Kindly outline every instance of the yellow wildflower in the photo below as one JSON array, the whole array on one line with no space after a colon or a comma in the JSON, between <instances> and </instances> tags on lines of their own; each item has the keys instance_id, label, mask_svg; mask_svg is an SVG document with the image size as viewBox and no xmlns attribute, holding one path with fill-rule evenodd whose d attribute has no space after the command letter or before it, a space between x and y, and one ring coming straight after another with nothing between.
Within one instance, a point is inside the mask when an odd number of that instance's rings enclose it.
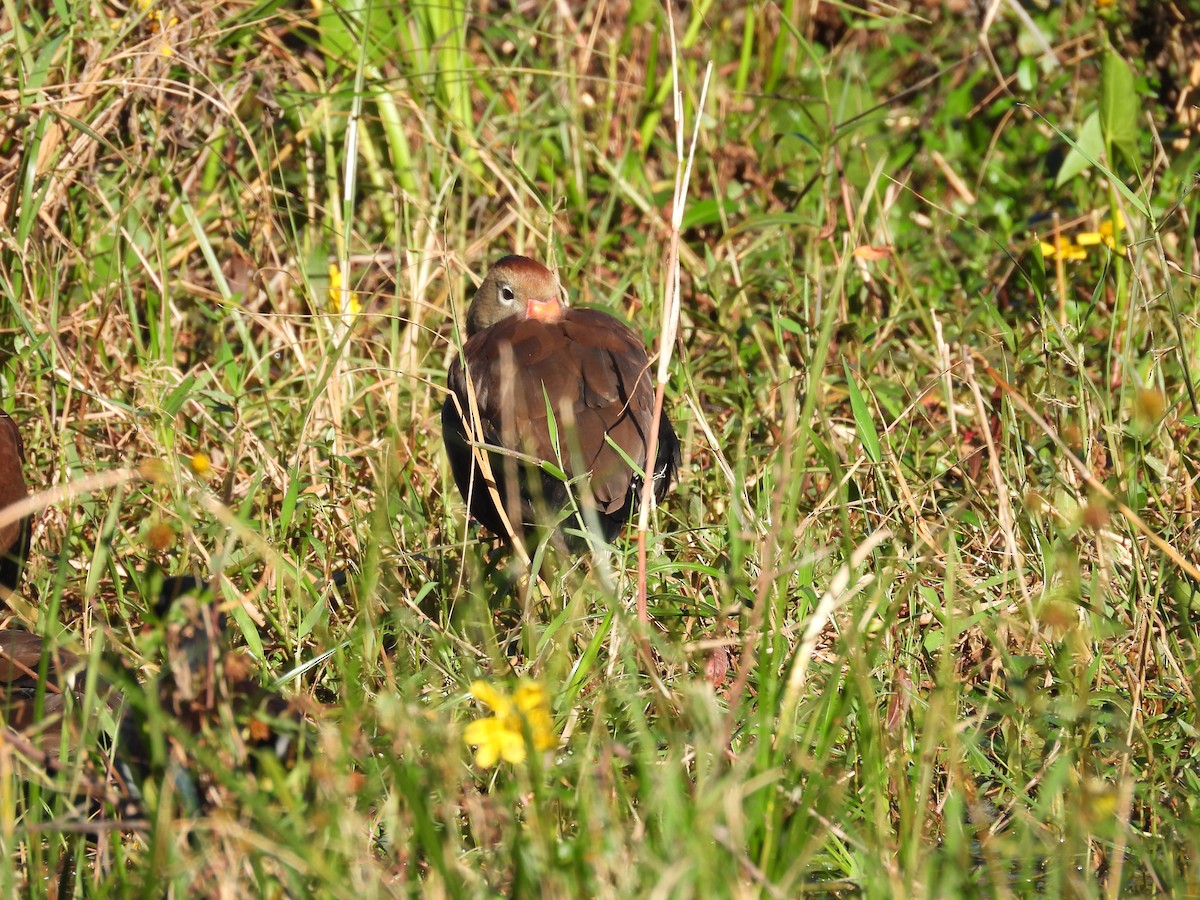
<instances>
[{"instance_id":1,"label":"yellow wildflower","mask_svg":"<svg viewBox=\"0 0 1200 900\"><path fill-rule=\"evenodd\" d=\"M494 712L493 716L471 722L463 732L466 743L476 747L475 763L483 768L492 767L501 759L514 764L524 762L527 753L526 733L535 750L553 749L558 743L549 709L549 699L545 687L537 682L526 680L521 682L511 697L486 682L476 681L470 687L471 695Z\"/></svg>"},{"instance_id":2,"label":"yellow wildflower","mask_svg":"<svg viewBox=\"0 0 1200 900\"><path fill-rule=\"evenodd\" d=\"M202 451L195 451L188 461L191 468L194 473L200 476L204 476L208 474L211 469L211 461L208 455Z\"/></svg>"},{"instance_id":3,"label":"yellow wildflower","mask_svg":"<svg viewBox=\"0 0 1200 900\"><path fill-rule=\"evenodd\" d=\"M162 36L165 30L173 28L181 22L177 16L172 15L168 18L161 9L155 7L155 0L136 0L136 5L146 16L150 33ZM174 56L175 52L170 42L164 38L156 42L157 51L161 56L168 57Z\"/></svg>"},{"instance_id":4,"label":"yellow wildflower","mask_svg":"<svg viewBox=\"0 0 1200 900\"><path fill-rule=\"evenodd\" d=\"M343 282L341 268L336 264L330 264L329 269L330 284L329 289L329 302L332 309L343 315L358 315L362 309L359 301L357 292L343 289Z\"/></svg>"},{"instance_id":5,"label":"yellow wildflower","mask_svg":"<svg viewBox=\"0 0 1200 900\"><path fill-rule=\"evenodd\" d=\"M1077 260L1086 259L1087 251L1067 238L1060 236L1055 245L1044 241L1040 242L1044 258L1053 258L1058 255L1065 260Z\"/></svg>"},{"instance_id":6,"label":"yellow wildflower","mask_svg":"<svg viewBox=\"0 0 1200 900\"><path fill-rule=\"evenodd\" d=\"M1121 231L1125 230L1126 224L1123 216L1118 209L1111 218L1103 222L1099 228L1099 234L1104 244L1116 253L1124 253L1124 247L1119 245L1117 239Z\"/></svg>"},{"instance_id":7,"label":"yellow wildflower","mask_svg":"<svg viewBox=\"0 0 1200 900\"><path fill-rule=\"evenodd\" d=\"M1073 239L1060 235L1054 243L1040 241L1043 257L1049 259L1057 257L1071 261L1087 259L1087 248L1103 244L1116 253L1124 253L1124 248L1117 243L1117 236L1125 227L1125 220L1118 209L1111 218L1104 221L1095 232L1083 232L1075 234Z\"/></svg>"}]
</instances>

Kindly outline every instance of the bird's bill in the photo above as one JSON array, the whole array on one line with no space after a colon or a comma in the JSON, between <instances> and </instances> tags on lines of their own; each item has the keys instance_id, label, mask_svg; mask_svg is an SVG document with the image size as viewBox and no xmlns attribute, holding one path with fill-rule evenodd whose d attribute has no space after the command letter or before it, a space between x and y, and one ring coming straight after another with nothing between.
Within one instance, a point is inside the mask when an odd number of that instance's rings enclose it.
<instances>
[{"instance_id":1,"label":"bird's bill","mask_svg":"<svg viewBox=\"0 0 1200 900\"><path fill-rule=\"evenodd\" d=\"M535 319L549 323L559 322L562 318L564 313L564 306L558 298L552 297L548 299L530 298L527 303L526 314L527 318Z\"/></svg>"}]
</instances>

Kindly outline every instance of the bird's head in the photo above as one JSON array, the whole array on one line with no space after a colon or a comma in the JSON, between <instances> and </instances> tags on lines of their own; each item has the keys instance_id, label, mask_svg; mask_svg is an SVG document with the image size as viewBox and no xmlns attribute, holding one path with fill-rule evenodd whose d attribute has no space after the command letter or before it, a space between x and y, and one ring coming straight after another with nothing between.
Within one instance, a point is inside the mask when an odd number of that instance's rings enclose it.
<instances>
[{"instance_id":1,"label":"bird's head","mask_svg":"<svg viewBox=\"0 0 1200 900\"><path fill-rule=\"evenodd\" d=\"M467 335L471 336L515 315L525 318L533 318L550 323L561 320L565 312L557 281L548 268L527 257L511 255L501 259L494 264L477 290L467 312Z\"/></svg>"}]
</instances>

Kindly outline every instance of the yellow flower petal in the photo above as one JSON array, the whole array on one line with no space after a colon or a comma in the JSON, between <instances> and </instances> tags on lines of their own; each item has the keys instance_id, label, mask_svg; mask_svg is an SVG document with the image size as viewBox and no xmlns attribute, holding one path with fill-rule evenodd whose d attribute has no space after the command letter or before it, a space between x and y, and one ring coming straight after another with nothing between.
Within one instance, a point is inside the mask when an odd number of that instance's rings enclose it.
<instances>
[{"instance_id":1,"label":"yellow flower petal","mask_svg":"<svg viewBox=\"0 0 1200 900\"><path fill-rule=\"evenodd\" d=\"M523 712L528 713L548 706L548 697L545 687L539 683L530 681L523 681L514 692L514 699L516 707Z\"/></svg>"},{"instance_id":2,"label":"yellow flower petal","mask_svg":"<svg viewBox=\"0 0 1200 900\"><path fill-rule=\"evenodd\" d=\"M197 451L189 458L189 464L194 473L201 476L207 475L211 468L211 461L207 454L201 451Z\"/></svg>"},{"instance_id":3,"label":"yellow flower petal","mask_svg":"<svg viewBox=\"0 0 1200 900\"><path fill-rule=\"evenodd\" d=\"M475 746L490 742L495 719L490 717L483 719L475 720L467 725L463 733L464 741L468 744Z\"/></svg>"},{"instance_id":4,"label":"yellow flower petal","mask_svg":"<svg viewBox=\"0 0 1200 900\"><path fill-rule=\"evenodd\" d=\"M475 762L482 767L490 767L501 759L511 763L520 763L526 759L528 751L527 739L536 750L549 750L559 745L549 706L549 697L545 686L538 682L524 679L510 697L501 690L483 681L475 681L470 688L472 697L493 710L496 714L470 723L463 732L464 742L476 747Z\"/></svg>"},{"instance_id":5,"label":"yellow flower petal","mask_svg":"<svg viewBox=\"0 0 1200 900\"><path fill-rule=\"evenodd\" d=\"M522 734L511 730L505 730L497 743L501 758L510 763L517 764L524 762L526 758L526 744Z\"/></svg>"},{"instance_id":6,"label":"yellow flower petal","mask_svg":"<svg viewBox=\"0 0 1200 900\"><path fill-rule=\"evenodd\" d=\"M1102 236L1109 237L1113 237L1126 228L1126 223L1124 218L1119 210L1114 215L1114 217L1103 221L1099 227L1099 232Z\"/></svg>"},{"instance_id":7,"label":"yellow flower petal","mask_svg":"<svg viewBox=\"0 0 1200 900\"><path fill-rule=\"evenodd\" d=\"M498 713L504 713L511 709L511 702L505 694L481 679L471 683L470 690L472 697Z\"/></svg>"},{"instance_id":8,"label":"yellow flower petal","mask_svg":"<svg viewBox=\"0 0 1200 900\"><path fill-rule=\"evenodd\" d=\"M1087 246L1097 245L1103 242L1103 234L1095 232L1084 232L1076 235L1075 240L1078 245Z\"/></svg>"},{"instance_id":9,"label":"yellow flower petal","mask_svg":"<svg viewBox=\"0 0 1200 900\"><path fill-rule=\"evenodd\" d=\"M1051 244L1045 241L1040 242L1044 258L1052 258L1058 256L1065 260L1076 260L1086 258L1086 251L1079 245L1064 237L1060 236L1055 244Z\"/></svg>"},{"instance_id":10,"label":"yellow flower petal","mask_svg":"<svg viewBox=\"0 0 1200 900\"><path fill-rule=\"evenodd\" d=\"M503 724L494 717L488 717L470 723L464 731L464 740L470 745L483 745L497 743L504 731Z\"/></svg>"},{"instance_id":11,"label":"yellow flower petal","mask_svg":"<svg viewBox=\"0 0 1200 900\"><path fill-rule=\"evenodd\" d=\"M329 264L329 287L328 294L330 308L342 314L358 315L361 311L361 305L359 301L357 292L345 290L341 269L337 264Z\"/></svg>"},{"instance_id":12,"label":"yellow flower petal","mask_svg":"<svg viewBox=\"0 0 1200 900\"><path fill-rule=\"evenodd\" d=\"M482 768L490 768L496 764L499 760L500 754L497 745L491 742L480 745L477 749L474 756L476 764Z\"/></svg>"},{"instance_id":13,"label":"yellow flower petal","mask_svg":"<svg viewBox=\"0 0 1200 900\"><path fill-rule=\"evenodd\" d=\"M467 744L477 746L475 760L478 765L484 768L492 767L501 758L508 762L515 763L523 762L526 757L525 741L521 731L513 729L510 723L494 716L470 723L464 731L464 739Z\"/></svg>"}]
</instances>

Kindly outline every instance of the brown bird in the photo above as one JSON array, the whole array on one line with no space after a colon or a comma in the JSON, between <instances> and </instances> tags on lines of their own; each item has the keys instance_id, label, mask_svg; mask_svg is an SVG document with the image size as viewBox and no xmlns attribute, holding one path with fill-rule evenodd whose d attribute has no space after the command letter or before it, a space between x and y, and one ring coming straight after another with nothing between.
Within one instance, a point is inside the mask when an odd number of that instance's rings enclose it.
<instances>
[{"instance_id":1,"label":"brown bird","mask_svg":"<svg viewBox=\"0 0 1200 900\"><path fill-rule=\"evenodd\" d=\"M25 457L23 443L15 422L4 412L0 410L0 510L25 498L27 494L23 473L23 465ZM15 591L29 546L30 534L28 517L0 527L0 587Z\"/></svg>"},{"instance_id":2,"label":"brown bird","mask_svg":"<svg viewBox=\"0 0 1200 900\"><path fill-rule=\"evenodd\" d=\"M36 635L14 630L0 630L0 717L7 727L23 732L35 724L35 697L39 680L39 668L44 651L42 639ZM64 706L63 690L71 690L70 677L81 669L78 657L65 650L51 651L47 679L44 683L41 713L48 720L61 716ZM48 742L50 751L57 753L56 740Z\"/></svg>"},{"instance_id":3,"label":"brown bird","mask_svg":"<svg viewBox=\"0 0 1200 900\"><path fill-rule=\"evenodd\" d=\"M87 796L93 803L93 811L98 811L103 804L113 804L127 815L138 815L123 780L109 764L108 754L97 743L84 747L80 743L84 734L98 735L96 718L88 725L80 715L83 701L86 663L74 654L45 644L39 636L20 631L0 629L0 742L16 751L19 772L44 786L68 788L73 794ZM97 697L116 715L120 703L101 677L96 682ZM99 766L80 766L81 755L95 762ZM69 758L60 757L65 735Z\"/></svg>"},{"instance_id":4,"label":"brown bird","mask_svg":"<svg viewBox=\"0 0 1200 900\"><path fill-rule=\"evenodd\" d=\"M643 339L608 312L565 307L554 274L532 259L511 255L497 261L478 288L467 313L467 340L449 372L450 394L442 408L443 438L455 480L474 517L498 536L507 533L469 442L471 434L496 449L488 454L498 496L517 535L534 526L555 524L571 502L567 483L550 469L560 469L574 485L584 522L595 521L604 540L613 541L638 507L642 481L636 470L652 472L654 495L662 503L681 462L679 441L665 415L660 418L656 459L646 466L655 393ZM474 419L466 374L469 370L480 430L470 427ZM582 528L577 514L566 518L567 527Z\"/></svg>"},{"instance_id":5,"label":"brown bird","mask_svg":"<svg viewBox=\"0 0 1200 900\"><path fill-rule=\"evenodd\" d=\"M183 811L196 816L212 808L223 795L222 778L244 766L256 771L258 752L274 755L279 763L294 757L302 720L286 698L259 683L257 667L248 653L232 649L225 616L212 586L187 575L162 577L151 571L142 583L159 597L153 608L162 630L160 667L145 687L140 689L127 669L118 673L125 684L126 704L119 730L120 760L127 768L129 782L138 786L169 779ZM217 769L197 764L197 745L221 758ZM161 734L159 722L164 714L181 728Z\"/></svg>"}]
</instances>

